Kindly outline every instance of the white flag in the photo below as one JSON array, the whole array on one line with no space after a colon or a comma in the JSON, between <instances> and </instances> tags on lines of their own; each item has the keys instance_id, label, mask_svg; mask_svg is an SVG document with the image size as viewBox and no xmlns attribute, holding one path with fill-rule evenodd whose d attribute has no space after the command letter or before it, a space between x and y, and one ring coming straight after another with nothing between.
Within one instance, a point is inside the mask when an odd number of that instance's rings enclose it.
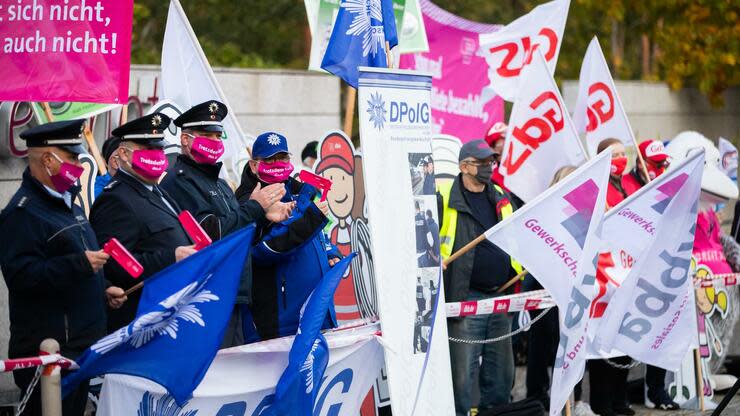
<instances>
[{"instance_id":1,"label":"white flag","mask_svg":"<svg viewBox=\"0 0 740 416\"><path fill-rule=\"evenodd\" d=\"M596 290L589 309L589 340L595 341L589 352L590 358L607 357L625 355L617 351L601 350L596 334L602 330L600 325L611 299L631 273L638 273L644 262L652 259L642 256L657 240L664 215L667 206L674 196L685 184L687 176L692 174L698 155L681 162L642 188L609 211L604 217L603 221L600 247L596 273Z\"/></svg>"},{"instance_id":2,"label":"white flag","mask_svg":"<svg viewBox=\"0 0 740 416\"><path fill-rule=\"evenodd\" d=\"M185 111L194 105L213 99L223 102L230 111L223 121L225 132L225 152L222 158L225 169L220 173L239 183L241 174L237 166L239 159L246 156L247 140L217 80L178 0L171 0L167 21L162 52L162 99L167 99L172 101Z\"/></svg>"},{"instance_id":3,"label":"white flag","mask_svg":"<svg viewBox=\"0 0 740 416\"><path fill-rule=\"evenodd\" d=\"M541 53L537 51L531 65L526 67L522 76L524 81L519 92L510 117L501 164L507 187L525 201L529 202L547 188L558 169L566 165L578 166L585 162L586 155L566 109L559 91Z\"/></svg>"},{"instance_id":4,"label":"white flag","mask_svg":"<svg viewBox=\"0 0 740 416\"><path fill-rule=\"evenodd\" d=\"M659 223L655 227L655 237L651 246L641 252L637 262L609 303L595 339L595 344L604 346L604 349L615 348L643 362L674 371L678 370L685 355L695 342L696 332L693 280L689 273L704 162L704 151L692 155L677 169L673 170L673 178L656 189L662 192L661 199L652 205L632 206L636 209L629 214L634 217L651 215L649 210L658 211L660 215ZM628 238L633 234L624 230L622 235ZM623 215L621 209L617 215Z\"/></svg>"},{"instance_id":5,"label":"white flag","mask_svg":"<svg viewBox=\"0 0 740 416\"><path fill-rule=\"evenodd\" d=\"M597 256L600 241L596 230L604 215L612 151L608 150L599 155L527 204L513 215L495 226L486 233L488 239L519 261L549 292L558 306L560 314L560 343L554 367L551 391L551 414L559 414L575 385L582 377L585 365L588 312L594 289L594 261Z\"/></svg>"},{"instance_id":6,"label":"white flag","mask_svg":"<svg viewBox=\"0 0 740 416\"><path fill-rule=\"evenodd\" d=\"M598 143L607 138L616 138L622 141L626 146L635 146L636 142L633 133L615 86L606 61L597 39L595 36L589 45L582 64L579 83L579 91L573 115L573 120L579 134L585 133L589 153L595 156Z\"/></svg>"},{"instance_id":7,"label":"white flag","mask_svg":"<svg viewBox=\"0 0 740 416\"><path fill-rule=\"evenodd\" d=\"M488 76L491 84L485 91L492 90L507 101L512 101L516 98L520 83L520 74L523 68L530 63L536 50L541 51L546 59L550 76L554 73L561 44L569 7L570 0L555 0L536 7L529 13L520 17L500 30L492 33L481 34L479 38L479 54L485 58L489 66Z\"/></svg>"},{"instance_id":8,"label":"white flag","mask_svg":"<svg viewBox=\"0 0 740 416\"><path fill-rule=\"evenodd\" d=\"M718 146L720 154L720 167L722 171L730 177L733 181L737 182L738 158L738 150L731 142L720 136Z\"/></svg>"}]
</instances>

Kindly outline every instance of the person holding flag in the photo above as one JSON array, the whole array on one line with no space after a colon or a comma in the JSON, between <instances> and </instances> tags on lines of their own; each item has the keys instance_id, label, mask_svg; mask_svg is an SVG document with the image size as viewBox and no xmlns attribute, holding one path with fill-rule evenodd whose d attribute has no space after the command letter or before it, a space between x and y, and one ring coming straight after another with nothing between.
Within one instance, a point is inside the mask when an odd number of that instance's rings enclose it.
<instances>
[{"instance_id":1,"label":"person holding flag","mask_svg":"<svg viewBox=\"0 0 740 416\"><path fill-rule=\"evenodd\" d=\"M114 178L95 201L90 212L90 222L99 241L106 242L115 237L129 251L144 268L140 279L146 279L167 267L195 253L193 243L177 218L181 211L178 203L159 187L158 183L168 164L164 149L165 144L164 133L172 121L166 114L154 113L126 123L111 132L120 139L120 145L114 153L120 167ZM127 325L134 319L141 294L141 290L130 295L129 300L121 309L112 312L108 317L108 331L114 331ZM116 284L126 289L140 283L116 262L108 262L105 267L106 277Z\"/></svg>"},{"instance_id":2,"label":"person holding flag","mask_svg":"<svg viewBox=\"0 0 740 416\"><path fill-rule=\"evenodd\" d=\"M242 176L242 182L235 194L241 204L249 200L253 192L273 184L278 184L286 189L282 201L295 207L290 217L283 222L258 224L256 236L257 242L252 252L252 266L253 280L251 288L251 302L243 318L243 329L246 343L295 334L297 330L302 306L326 272L342 257L338 250L328 242L322 231L327 223L328 202L313 203L313 199L317 194L317 189L308 184L302 183L291 177L294 168L290 161L290 154L286 137L276 132L265 132L257 137L252 148L252 160L245 166ZM337 325L333 305L325 317L324 328Z\"/></svg>"},{"instance_id":3,"label":"person holding flag","mask_svg":"<svg viewBox=\"0 0 740 416\"><path fill-rule=\"evenodd\" d=\"M29 357L38 355L40 343L48 337L59 341L62 355L75 360L87 348L106 333L106 297L110 308L120 307L126 299L121 288L110 286L104 279L103 268L110 256L101 250L95 235L81 208L73 203L81 189L76 183L83 171L78 155L87 153L82 144L85 120L72 120L44 124L27 130L20 135L27 145L29 166L24 172L20 188L0 214L0 231L5 237L0 244L0 267L9 292L10 339L8 353L9 358ZM82 382L62 403L64 415L82 416L87 402L88 382ZM34 377L34 369L26 369L13 372L15 383L24 393ZM37 387L30 397L23 415L41 415L41 396Z\"/></svg>"},{"instance_id":4,"label":"person holding flag","mask_svg":"<svg viewBox=\"0 0 740 416\"><path fill-rule=\"evenodd\" d=\"M490 228L513 213L514 209L507 192L490 182L494 153L483 140L474 140L463 145L459 154L460 174L451 182L439 186L438 194L442 207L441 232L441 254L444 260ZM474 366L480 366L480 410L509 402L514 379L514 359L511 340L507 339L490 345L450 343L450 352L456 413L465 416L472 406L473 384L470 375ZM444 273L445 300L455 302L483 299L501 295L496 292L506 281L522 270L521 266L491 241L486 240L448 265ZM448 324L450 337L466 339L483 339L494 338L510 332L511 322L508 314L493 314L459 318L450 318Z\"/></svg>"},{"instance_id":5,"label":"person holding flag","mask_svg":"<svg viewBox=\"0 0 740 416\"><path fill-rule=\"evenodd\" d=\"M223 163L219 161L225 150L223 142L224 128L222 122L228 113L227 105L215 100L210 100L194 106L174 120L174 124L181 129L181 153L162 181L161 186L184 210L188 210L206 231L212 240L216 241L252 223L280 222L286 220L290 213L291 205L279 201L285 193L284 185L276 184L257 188L244 203L240 203L227 183L219 177ZM245 267L231 322L226 333L223 347L242 345L244 340L242 333L240 307L248 302L249 290L251 283L251 264Z\"/></svg>"}]
</instances>

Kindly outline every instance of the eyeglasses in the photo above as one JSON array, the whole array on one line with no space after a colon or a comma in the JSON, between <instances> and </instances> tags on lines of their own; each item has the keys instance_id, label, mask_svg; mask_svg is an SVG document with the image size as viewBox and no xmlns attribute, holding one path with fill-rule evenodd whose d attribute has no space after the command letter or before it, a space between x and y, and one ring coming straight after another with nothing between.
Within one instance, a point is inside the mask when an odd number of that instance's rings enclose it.
<instances>
[{"instance_id":1,"label":"eyeglasses","mask_svg":"<svg viewBox=\"0 0 740 416\"><path fill-rule=\"evenodd\" d=\"M478 167L493 166L496 162L493 160L482 161L476 160L464 160L463 163L471 165Z\"/></svg>"}]
</instances>

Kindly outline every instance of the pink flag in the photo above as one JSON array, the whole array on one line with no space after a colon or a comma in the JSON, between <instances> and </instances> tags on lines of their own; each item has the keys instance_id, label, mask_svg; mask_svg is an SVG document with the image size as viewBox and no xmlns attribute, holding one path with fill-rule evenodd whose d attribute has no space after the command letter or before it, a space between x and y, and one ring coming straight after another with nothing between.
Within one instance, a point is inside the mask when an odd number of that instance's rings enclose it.
<instances>
[{"instance_id":1,"label":"pink flag","mask_svg":"<svg viewBox=\"0 0 740 416\"><path fill-rule=\"evenodd\" d=\"M585 133L589 153L595 156L598 143L607 138L616 138L622 141L625 145L632 146L637 145L627 117L616 89L607 64L597 38L594 36L588 48L581 67L578 96L574 110L573 119L578 133Z\"/></svg>"},{"instance_id":2,"label":"pink flag","mask_svg":"<svg viewBox=\"0 0 740 416\"><path fill-rule=\"evenodd\" d=\"M477 55L479 34L495 32L501 26L477 23L460 18L440 8L427 0L420 0L421 7L429 45L429 52L403 55L400 60L400 68L418 70L431 73L433 77L432 86L432 121L436 133L453 135L463 142L483 138L490 127L496 122L503 121L504 114L503 100L498 97L482 98L482 91L489 84L488 69L485 60Z\"/></svg>"},{"instance_id":3,"label":"pink flag","mask_svg":"<svg viewBox=\"0 0 740 416\"><path fill-rule=\"evenodd\" d=\"M490 89L508 101L514 101L519 88L522 69L530 63L536 50L541 50L546 60L550 75L554 74L570 2L569 0L555 0L536 7L529 13L520 17L495 33L485 34L480 35L480 53L485 59L489 67Z\"/></svg>"},{"instance_id":4,"label":"pink flag","mask_svg":"<svg viewBox=\"0 0 740 416\"><path fill-rule=\"evenodd\" d=\"M100 0L95 2L73 1L35 0L31 2L19 2L15 0L0 0L0 77L3 81L0 87L0 100L17 101L34 101L120 103L126 102L128 95L133 4L133 0Z\"/></svg>"}]
</instances>

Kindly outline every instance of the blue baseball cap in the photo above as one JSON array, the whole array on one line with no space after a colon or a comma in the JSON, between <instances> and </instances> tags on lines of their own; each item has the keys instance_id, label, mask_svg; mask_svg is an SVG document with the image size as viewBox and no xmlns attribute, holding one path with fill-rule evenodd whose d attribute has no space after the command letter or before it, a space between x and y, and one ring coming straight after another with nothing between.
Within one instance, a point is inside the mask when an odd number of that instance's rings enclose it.
<instances>
[{"instance_id":1,"label":"blue baseball cap","mask_svg":"<svg viewBox=\"0 0 740 416\"><path fill-rule=\"evenodd\" d=\"M266 132L259 135L254 142L252 148L252 159L267 159L279 153L288 153L289 155L287 140L284 135L274 132Z\"/></svg>"}]
</instances>

